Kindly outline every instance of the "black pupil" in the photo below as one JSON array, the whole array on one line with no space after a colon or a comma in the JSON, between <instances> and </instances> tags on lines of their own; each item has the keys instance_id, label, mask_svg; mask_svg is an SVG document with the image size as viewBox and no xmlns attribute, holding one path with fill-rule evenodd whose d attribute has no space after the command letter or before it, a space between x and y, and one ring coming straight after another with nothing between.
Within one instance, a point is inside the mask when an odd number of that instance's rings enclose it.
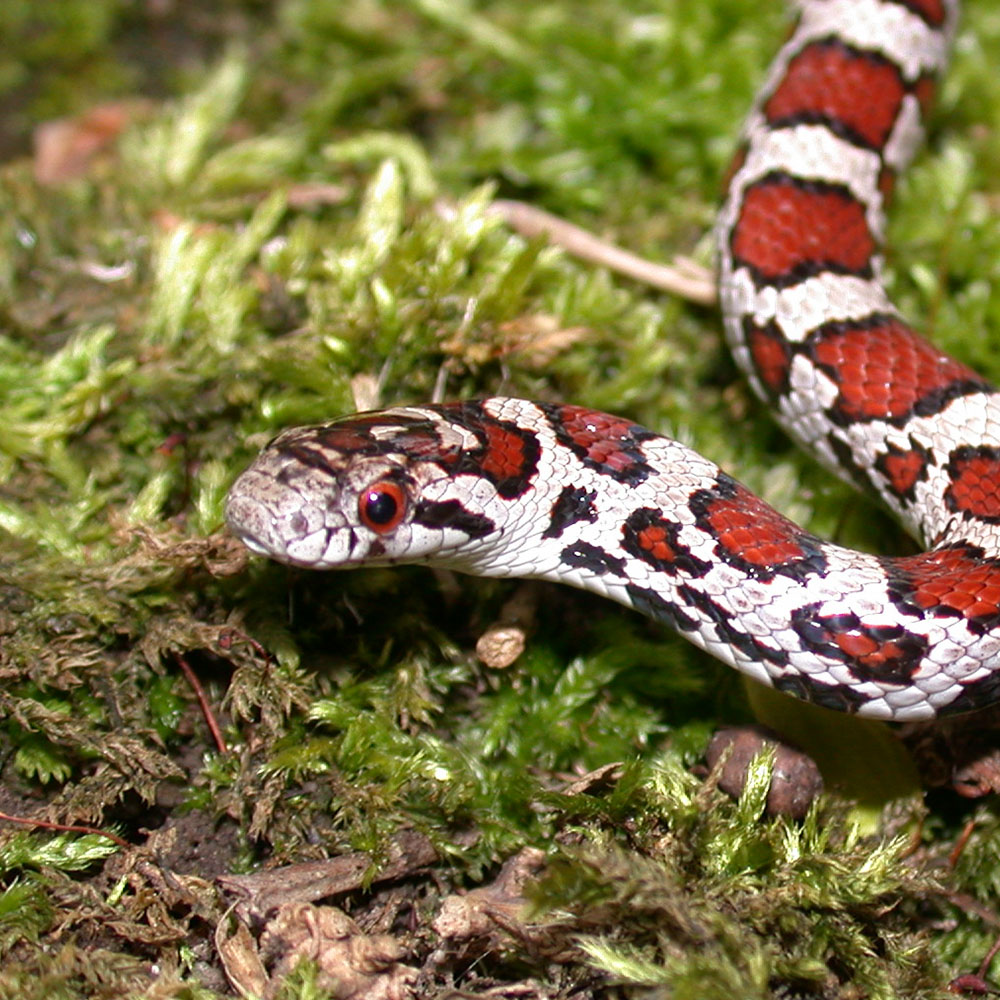
<instances>
[{"instance_id":1,"label":"black pupil","mask_svg":"<svg viewBox=\"0 0 1000 1000\"><path fill-rule=\"evenodd\" d=\"M381 525L389 523L396 516L398 509L398 502L390 493L373 490L368 495L366 499L366 512L369 519L372 523Z\"/></svg>"}]
</instances>

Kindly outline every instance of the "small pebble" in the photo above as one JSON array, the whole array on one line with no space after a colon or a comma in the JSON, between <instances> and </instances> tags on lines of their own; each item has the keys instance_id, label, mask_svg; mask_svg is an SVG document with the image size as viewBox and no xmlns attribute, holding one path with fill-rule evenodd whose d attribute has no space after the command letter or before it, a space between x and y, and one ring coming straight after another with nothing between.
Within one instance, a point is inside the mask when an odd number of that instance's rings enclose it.
<instances>
[{"instance_id":1,"label":"small pebble","mask_svg":"<svg viewBox=\"0 0 1000 1000\"><path fill-rule=\"evenodd\" d=\"M803 818L814 800L823 790L823 779L815 762L802 751L780 740L775 734L761 726L725 727L715 732L706 751L706 760L709 768L714 768L725 752L731 748L731 752L722 770L718 784L723 791L736 798L742 793L750 764L759 752L768 747L775 747L775 759L771 787L767 798L766 811L771 816L782 815L797 819Z\"/></svg>"}]
</instances>

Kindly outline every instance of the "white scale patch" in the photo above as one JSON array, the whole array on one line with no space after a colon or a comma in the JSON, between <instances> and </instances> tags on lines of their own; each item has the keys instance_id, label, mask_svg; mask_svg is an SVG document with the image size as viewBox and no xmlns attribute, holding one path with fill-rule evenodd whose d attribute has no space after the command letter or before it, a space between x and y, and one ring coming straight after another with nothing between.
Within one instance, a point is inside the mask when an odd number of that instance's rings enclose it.
<instances>
[{"instance_id":1,"label":"white scale patch","mask_svg":"<svg viewBox=\"0 0 1000 1000\"><path fill-rule=\"evenodd\" d=\"M787 48L798 48L807 40L821 39L832 35L857 48L879 52L899 67L905 79L912 82L925 73L938 73L947 61L948 33L936 30L900 4L882 2L878 0L824 0L824 2L806 2L802 4L803 17ZM954 5L946 1L945 5L950 11L949 23L954 24Z\"/></svg>"}]
</instances>

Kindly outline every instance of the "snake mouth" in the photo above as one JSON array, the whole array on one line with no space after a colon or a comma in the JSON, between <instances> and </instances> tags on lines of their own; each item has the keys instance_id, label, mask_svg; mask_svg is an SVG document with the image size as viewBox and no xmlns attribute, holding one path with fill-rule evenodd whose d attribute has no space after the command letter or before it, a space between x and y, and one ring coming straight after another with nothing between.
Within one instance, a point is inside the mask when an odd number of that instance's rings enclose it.
<instances>
[{"instance_id":1,"label":"snake mouth","mask_svg":"<svg viewBox=\"0 0 1000 1000\"><path fill-rule=\"evenodd\" d=\"M360 560L351 557L351 546L356 544L356 533L334 503L323 503L323 497L310 497L302 484L292 487L267 471L251 465L233 484L225 505L224 515L229 531L255 554L267 557L283 564L308 569L336 569Z\"/></svg>"},{"instance_id":2,"label":"snake mouth","mask_svg":"<svg viewBox=\"0 0 1000 1000\"><path fill-rule=\"evenodd\" d=\"M236 492L241 483L238 479L226 502L224 516L229 531L252 551L256 554L273 557L277 554L273 542L276 535L274 521L263 503L242 491Z\"/></svg>"},{"instance_id":3,"label":"snake mouth","mask_svg":"<svg viewBox=\"0 0 1000 1000\"><path fill-rule=\"evenodd\" d=\"M252 535L240 529L234 528L230 523L229 530L234 536L254 554L264 556L269 556L272 554L268 547L259 541Z\"/></svg>"}]
</instances>

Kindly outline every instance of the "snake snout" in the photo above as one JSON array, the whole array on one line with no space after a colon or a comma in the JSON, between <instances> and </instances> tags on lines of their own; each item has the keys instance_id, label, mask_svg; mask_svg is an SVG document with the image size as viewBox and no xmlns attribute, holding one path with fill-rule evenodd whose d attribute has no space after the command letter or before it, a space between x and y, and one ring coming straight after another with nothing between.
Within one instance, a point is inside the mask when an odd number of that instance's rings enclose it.
<instances>
[{"instance_id":1,"label":"snake snout","mask_svg":"<svg viewBox=\"0 0 1000 1000\"><path fill-rule=\"evenodd\" d=\"M322 506L310 499L308 493L272 475L254 464L236 480L227 498L224 515L230 530L253 551L285 563L310 566L326 556L331 537L342 525L335 509Z\"/></svg>"}]
</instances>

